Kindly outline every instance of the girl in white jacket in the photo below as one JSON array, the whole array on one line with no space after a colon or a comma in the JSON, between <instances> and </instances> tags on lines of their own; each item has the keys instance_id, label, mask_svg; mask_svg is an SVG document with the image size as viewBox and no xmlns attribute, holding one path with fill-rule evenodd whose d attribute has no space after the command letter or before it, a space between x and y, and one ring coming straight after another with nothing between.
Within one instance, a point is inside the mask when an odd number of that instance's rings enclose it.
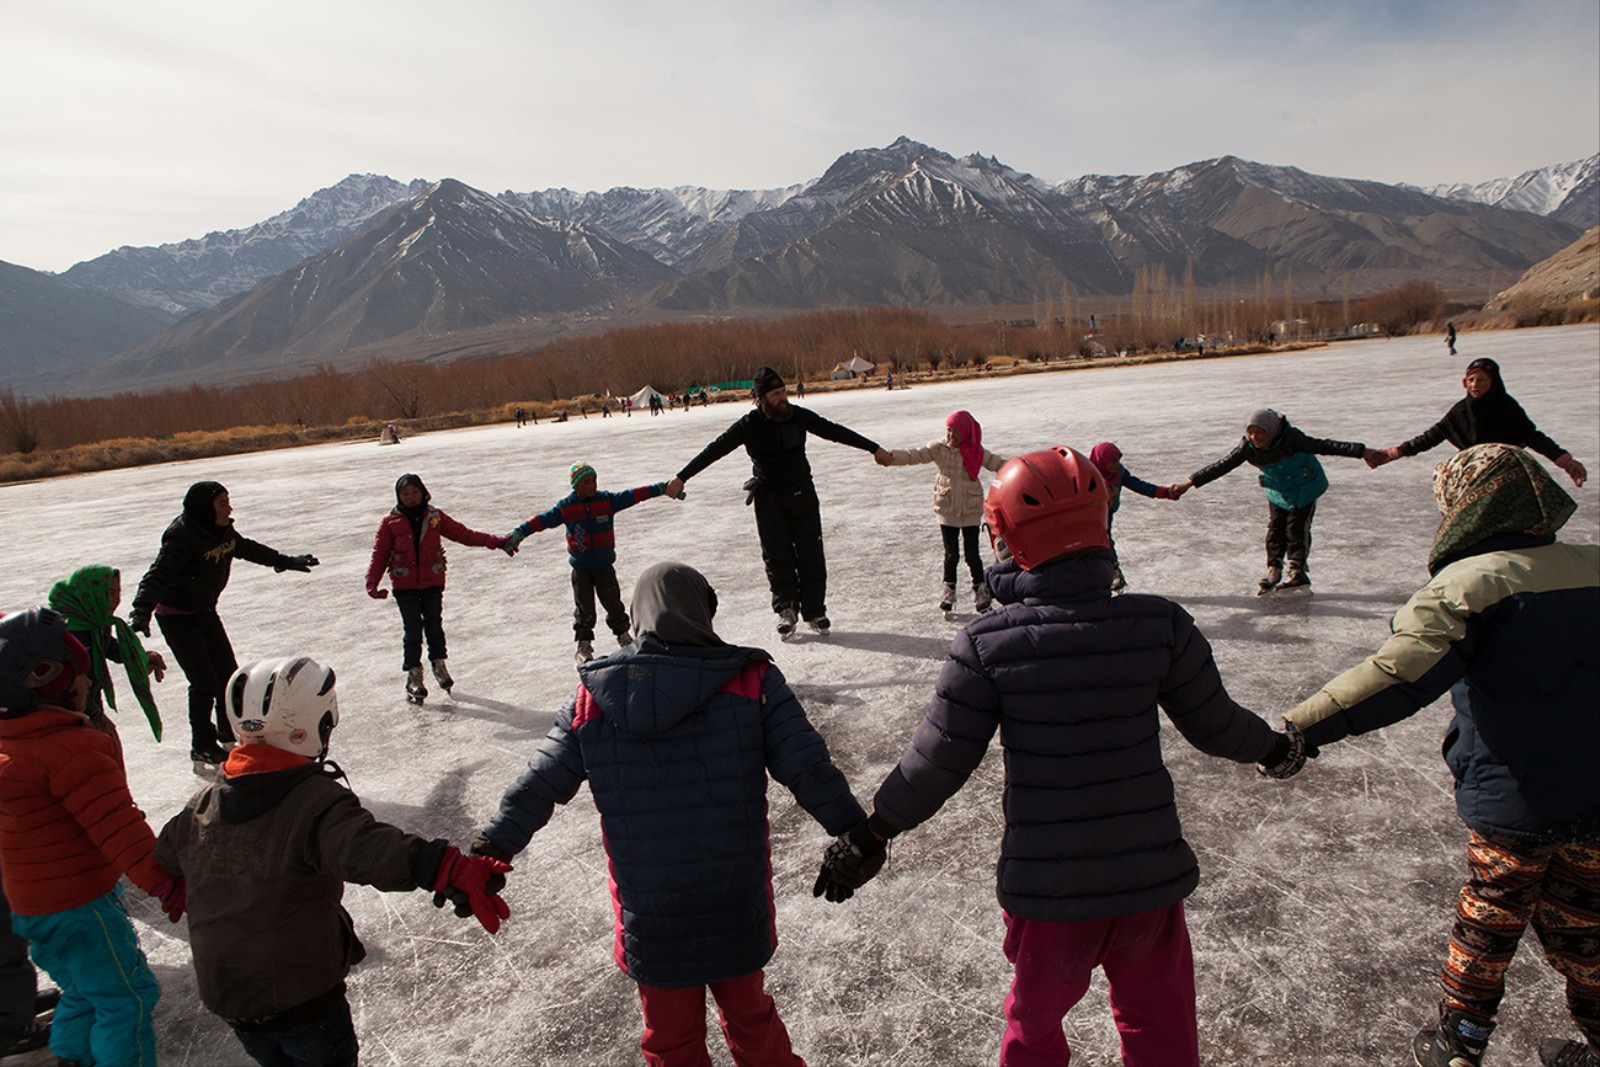
<instances>
[{"instance_id":1,"label":"girl in white jacket","mask_svg":"<svg viewBox=\"0 0 1600 1067\"><path fill-rule=\"evenodd\" d=\"M917 449L891 451L887 466L934 463L937 470L932 504L940 525L944 548L943 590L939 609L948 613L953 609L958 556L963 549L972 582L975 612L987 612L991 602L979 549L979 526L982 521L984 490L977 477L982 469L997 471L1006 459L982 448L980 425L971 414L962 409L947 416L945 436Z\"/></svg>"}]
</instances>

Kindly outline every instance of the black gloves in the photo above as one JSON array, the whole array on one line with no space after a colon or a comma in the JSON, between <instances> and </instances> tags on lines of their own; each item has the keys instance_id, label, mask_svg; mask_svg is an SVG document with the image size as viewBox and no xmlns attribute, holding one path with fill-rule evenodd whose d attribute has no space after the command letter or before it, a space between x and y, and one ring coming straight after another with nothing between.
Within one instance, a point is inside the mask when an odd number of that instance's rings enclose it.
<instances>
[{"instance_id":1,"label":"black gloves","mask_svg":"<svg viewBox=\"0 0 1600 1067\"><path fill-rule=\"evenodd\" d=\"M1315 748L1308 747L1304 736L1292 722L1284 720L1284 733L1275 734L1272 747L1262 761L1257 764L1257 770L1264 776L1275 779L1286 779L1301 771L1309 755L1314 758L1317 753Z\"/></svg>"},{"instance_id":2,"label":"black gloves","mask_svg":"<svg viewBox=\"0 0 1600 1067\"><path fill-rule=\"evenodd\" d=\"M294 556L281 556L279 561L275 567L275 571L280 572L287 570L305 573L319 564L319 560L313 555L309 554Z\"/></svg>"},{"instance_id":3,"label":"black gloves","mask_svg":"<svg viewBox=\"0 0 1600 1067\"><path fill-rule=\"evenodd\" d=\"M483 855L507 863L512 863L513 856L492 843L485 834L481 833L473 841L469 850L472 855Z\"/></svg>"},{"instance_id":4,"label":"black gloves","mask_svg":"<svg viewBox=\"0 0 1600 1067\"><path fill-rule=\"evenodd\" d=\"M860 888L880 871L887 859L887 839L873 832L870 819L859 823L846 833L836 838L825 851L820 872L813 888L813 897L825 896L830 903L838 903L849 899L856 889Z\"/></svg>"},{"instance_id":5,"label":"black gloves","mask_svg":"<svg viewBox=\"0 0 1600 1067\"><path fill-rule=\"evenodd\" d=\"M128 619L129 627L134 631L146 637L150 637L150 615L149 611L136 608L130 612Z\"/></svg>"}]
</instances>

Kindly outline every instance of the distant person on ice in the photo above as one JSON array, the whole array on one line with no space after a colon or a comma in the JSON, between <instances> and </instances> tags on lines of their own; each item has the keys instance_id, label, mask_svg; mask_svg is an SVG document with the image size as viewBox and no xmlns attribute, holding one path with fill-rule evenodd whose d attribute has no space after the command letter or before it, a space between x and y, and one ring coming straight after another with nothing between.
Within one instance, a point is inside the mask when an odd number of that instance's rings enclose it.
<instances>
[{"instance_id":1,"label":"distant person on ice","mask_svg":"<svg viewBox=\"0 0 1600 1067\"><path fill-rule=\"evenodd\" d=\"M408 701L421 705L427 695L421 660L424 635L433 676L440 687L449 693L455 683L448 669L446 638L441 621L447 562L442 538L471 546L498 549L506 543L502 537L469 529L431 504L431 495L418 475L408 472L395 481L396 506L382 519L376 534L364 582L368 596L381 601L390 594L378 584L387 571L403 624L403 670L406 676L405 690Z\"/></svg>"},{"instance_id":2,"label":"distant person on ice","mask_svg":"<svg viewBox=\"0 0 1600 1067\"><path fill-rule=\"evenodd\" d=\"M1170 487L1154 485L1139 478L1126 468L1122 461L1124 455L1115 443L1107 441L1095 444L1090 453L1091 462L1105 478L1109 494L1108 521L1108 540L1114 559L1114 569L1111 587L1114 593L1126 589L1126 579L1116 555L1115 539L1110 536L1115 514L1119 510L1122 492L1125 488L1145 497L1171 500L1175 498Z\"/></svg>"},{"instance_id":3,"label":"distant person on ice","mask_svg":"<svg viewBox=\"0 0 1600 1067\"><path fill-rule=\"evenodd\" d=\"M1172 779L1163 762L1158 704L1185 740L1208 755L1243 763L1264 762L1264 772L1287 777L1302 766L1305 752L1292 728L1281 734L1228 697L1205 639L1186 610L1170 600L1148 595L1112 596L1106 484L1086 456L1059 446L1010 459L1001 469L985 501L985 520L999 561L986 572L999 607L968 624L953 640L928 709L903 756L875 794L872 817L829 846L815 892L845 900L881 867L889 838L926 822L966 783L998 731L1005 758L997 891L1006 929L1003 951L1016 970L1004 1007L1001 1065L1067 1064L1071 1053L1061 1022L1087 991L1095 968L1106 973L1125 1065L1192 1067L1199 1062L1193 957L1182 904L1199 882L1198 861L1182 835Z\"/></svg>"},{"instance_id":4,"label":"distant person on ice","mask_svg":"<svg viewBox=\"0 0 1600 1067\"><path fill-rule=\"evenodd\" d=\"M1449 355L1453 356L1457 355L1456 345L1457 333L1454 321L1447 322L1446 335L1446 340Z\"/></svg>"},{"instance_id":5,"label":"distant person on ice","mask_svg":"<svg viewBox=\"0 0 1600 1067\"><path fill-rule=\"evenodd\" d=\"M1269 514L1266 541L1267 571L1258 584L1258 595L1267 595L1276 589L1310 591L1308 557L1312 541L1311 528L1317 501L1328 488L1328 481L1317 454L1362 458L1372 453L1363 444L1311 437L1291 425L1284 416L1272 409L1260 409L1250 416L1239 444L1225 457L1191 475L1186 481L1167 488L1172 499L1178 499L1184 492L1216 480L1247 462L1261 470L1259 479L1268 500Z\"/></svg>"},{"instance_id":6,"label":"distant person on ice","mask_svg":"<svg viewBox=\"0 0 1600 1067\"><path fill-rule=\"evenodd\" d=\"M242 743L229 754L217 781L196 794L161 830L154 855L163 866L185 879L190 949L203 1006L227 1022L251 1058L265 1067L356 1064L359 1047L346 994L345 977L367 954L341 901L347 881L389 892L431 891L437 907L450 900L459 916L473 915L493 935L510 910L497 894L511 866L487 857L466 856L443 839L425 840L374 818L349 788L340 767L325 760L339 716L334 672L307 656L266 659L248 665L231 678L227 710Z\"/></svg>"},{"instance_id":7,"label":"distant person on ice","mask_svg":"<svg viewBox=\"0 0 1600 1067\"><path fill-rule=\"evenodd\" d=\"M308 572L320 562L313 554L289 556L236 533L228 490L216 481L200 481L188 487L181 512L164 530L157 556L141 580L129 614L130 628L147 637L153 615L188 684L188 706L191 734L191 756L197 767L219 765L226 757L221 745L234 740L222 706L223 687L237 666L233 649L217 611L217 602L229 579L234 557L282 571Z\"/></svg>"},{"instance_id":8,"label":"distant person on ice","mask_svg":"<svg viewBox=\"0 0 1600 1067\"><path fill-rule=\"evenodd\" d=\"M933 509L940 527L943 544L943 587L939 609L947 613L953 611L957 568L963 553L970 577L975 612L987 612L992 598L986 583L979 546L979 526L983 517L983 488L978 479L981 470L997 471L1005 460L983 447L981 426L970 413L962 409L947 416L944 438L932 440L921 449L891 449L888 466L934 463Z\"/></svg>"},{"instance_id":9,"label":"distant person on ice","mask_svg":"<svg viewBox=\"0 0 1600 1067\"><path fill-rule=\"evenodd\" d=\"M1506 390L1498 364L1492 359L1480 358L1468 363L1462 383L1467 394L1449 409L1442 419L1417 436L1391 448L1374 450L1367 463L1373 467L1429 450L1446 440L1459 450L1479 444L1500 443L1529 449L1548 458L1580 487L1586 482L1586 468L1566 450L1537 428L1521 406Z\"/></svg>"},{"instance_id":10,"label":"distant person on ice","mask_svg":"<svg viewBox=\"0 0 1600 1067\"><path fill-rule=\"evenodd\" d=\"M662 495L668 483L659 483L616 492L600 492L594 467L582 461L572 464L568 476L573 492L547 510L516 526L503 540L503 551L514 556L522 542L531 534L564 525L574 600L575 661L581 665L594 657L593 642L597 617L595 602L597 595L606 612L605 622L622 648L630 643L628 614L622 602L615 564L614 514L640 502Z\"/></svg>"},{"instance_id":11,"label":"distant person on ice","mask_svg":"<svg viewBox=\"0 0 1600 1067\"><path fill-rule=\"evenodd\" d=\"M1468 829L1468 869L1442 974L1438 1024L1426 1027L1413 1042L1415 1062L1423 1067L1473 1067L1481 1063L1504 991L1506 972L1525 929L1531 924L1551 965L1566 978L1567 1007L1588 1044L1547 1040L1539 1053L1544 1064L1579 1067L1600 1065L1600 727L1594 700L1600 689L1600 546L1559 544L1555 534L1577 507L1526 451L1503 444L1484 444L1459 452L1436 468L1433 485L1442 517L1427 560L1431 579L1394 616L1391 636L1371 658L1336 677L1285 717L1303 733L1310 755L1322 746L1401 721L1451 691L1455 715L1443 741L1458 813Z\"/></svg>"},{"instance_id":12,"label":"distant person on ice","mask_svg":"<svg viewBox=\"0 0 1600 1067\"><path fill-rule=\"evenodd\" d=\"M578 668L580 685L472 849L509 862L551 818L556 805L572 801L586 780L598 811L616 921L613 959L637 985L645 1026L640 1048L651 1067L708 1064L705 994L709 986L734 1063L743 1067L803 1067L764 983L764 968L776 949L767 798L768 775L790 790L801 807L834 836L865 822L865 814L778 668L763 650L729 645L713 630L718 597L701 573L683 564L662 562L641 573L633 597L637 639L625 652Z\"/></svg>"},{"instance_id":13,"label":"distant person on ice","mask_svg":"<svg viewBox=\"0 0 1600 1067\"><path fill-rule=\"evenodd\" d=\"M869 452L881 466L890 463L890 453L860 434L788 401L784 380L771 368L763 367L754 374L751 394L755 407L704 448L666 486L667 495L678 496L687 480L742 445L751 459L753 477L745 483L748 503L754 503L758 535L771 595L772 610L779 616L778 633L787 638L802 617L816 634L827 635L831 626L826 607L827 572L819 503L805 451L807 433Z\"/></svg>"}]
</instances>

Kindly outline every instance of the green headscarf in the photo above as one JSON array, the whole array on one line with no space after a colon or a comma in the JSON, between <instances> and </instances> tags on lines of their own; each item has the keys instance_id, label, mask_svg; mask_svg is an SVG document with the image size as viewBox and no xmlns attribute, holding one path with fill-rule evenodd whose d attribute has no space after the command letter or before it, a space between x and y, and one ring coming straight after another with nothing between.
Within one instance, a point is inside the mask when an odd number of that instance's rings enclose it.
<instances>
[{"instance_id":1,"label":"green headscarf","mask_svg":"<svg viewBox=\"0 0 1600 1067\"><path fill-rule=\"evenodd\" d=\"M116 709L115 691L107 666L103 640L106 628L113 627L120 657L135 695L144 711L156 740L160 741L162 734L160 715L151 693L149 660L139 638L124 620L111 614L110 585L118 570L107 565L91 564L79 568L68 578L55 584L48 595L49 605L65 617L70 631L79 635L90 654L92 679L101 687L108 707Z\"/></svg>"},{"instance_id":2,"label":"green headscarf","mask_svg":"<svg viewBox=\"0 0 1600 1067\"><path fill-rule=\"evenodd\" d=\"M1442 517L1429 554L1429 572L1434 573L1473 545L1499 534L1521 534L1538 537L1552 536L1576 510L1576 502L1550 478L1538 461L1520 448L1503 444L1481 444L1462 450L1436 467L1433 476L1434 491Z\"/></svg>"}]
</instances>

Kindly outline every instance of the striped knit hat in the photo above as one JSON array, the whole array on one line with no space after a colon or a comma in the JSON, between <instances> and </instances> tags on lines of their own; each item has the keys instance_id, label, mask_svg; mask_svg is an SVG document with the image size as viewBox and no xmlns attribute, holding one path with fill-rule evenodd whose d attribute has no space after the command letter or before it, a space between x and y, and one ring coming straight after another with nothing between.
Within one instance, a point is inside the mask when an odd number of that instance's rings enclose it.
<instances>
[{"instance_id":1,"label":"striped knit hat","mask_svg":"<svg viewBox=\"0 0 1600 1067\"><path fill-rule=\"evenodd\" d=\"M597 477L595 469L586 462L580 461L571 465L569 479L571 487L576 488L579 482L586 477Z\"/></svg>"}]
</instances>

